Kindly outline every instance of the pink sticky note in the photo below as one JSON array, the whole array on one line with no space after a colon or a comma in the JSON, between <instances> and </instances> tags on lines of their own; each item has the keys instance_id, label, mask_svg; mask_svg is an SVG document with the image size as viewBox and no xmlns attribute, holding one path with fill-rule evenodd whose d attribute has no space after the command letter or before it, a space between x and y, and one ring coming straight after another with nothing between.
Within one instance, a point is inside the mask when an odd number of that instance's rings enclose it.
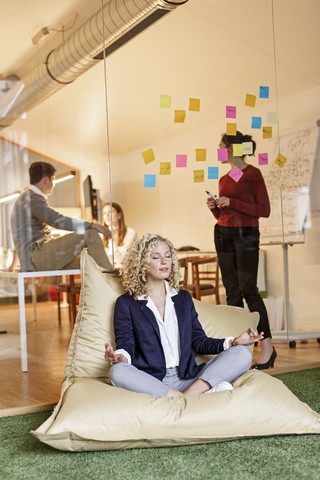
<instances>
[{"instance_id":1,"label":"pink sticky note","mask_svg":"<svg viewBox=\"0 0 320 480\"><path fill-rule=\"evenodd\" d=\"M238 182L242 176L243 174L243 172L237 167L235 165L229 174L229 176L236 182Z\"/></svg>"},{"instance_id":2,"label":"pink sticky note","mask_svg":"<svg viewBox=\"0 0 320 480\"><path fill-rule=\"evenodd\" d=\"M219 148L218 150L217 148L218 157L218 161L228 161L228 149L226 148Z\"/></svg>"},{"instance_id":3,"label":"pink sticky note","mask_svg":"<svg viewBox=\"0 0 320 480\"><path fill-rule=\"evenodd\" d=\"M259 165L267 165L268 163L268 153L259 153L258 157L259 161Z\"/></svg>"},{"instance_id":4,"label":"pink sticky note","mask_svg":"<svg viewBox=\"0 0 320 480\"><path fill-rule=\"evenodd\" d=\"M177 154L176 157L176 167L186 167L187 165L187 155L183 154Z\"/></svg>"},{"instance_id":5,"label":"pink sticky note","mask_svg":"<svg viewBox=\"0 0 320 480\"><path fill-rule=\"evenodd\" d=\"M236 118L236 106L226 106L226 118Z\"/></svg>"}]
</instances>

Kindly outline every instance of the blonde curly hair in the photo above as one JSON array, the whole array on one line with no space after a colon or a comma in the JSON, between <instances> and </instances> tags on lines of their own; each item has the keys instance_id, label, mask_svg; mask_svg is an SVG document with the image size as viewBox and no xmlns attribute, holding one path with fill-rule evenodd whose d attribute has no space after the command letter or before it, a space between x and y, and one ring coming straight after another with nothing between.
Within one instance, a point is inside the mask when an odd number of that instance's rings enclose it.
<instances>
[{"instance_id":1,"label":"blonde curly hair","mask_svg":"<svg viewBox=\"0 0 320 480\"><path fill-rule=\"evenodd\" d=\"M128 252L124 260L120 273L125 290L136 299L140 296L143 295L147 296L147 278L149 270L150 256L156 245L162 242L166 242L170 250L172 258L172 266L170 274L167 280L171 288L179 289L180 270L176 251L172 243L167 239L157 234L146 234L136 240Z\"/></svg>"}]
</instances>

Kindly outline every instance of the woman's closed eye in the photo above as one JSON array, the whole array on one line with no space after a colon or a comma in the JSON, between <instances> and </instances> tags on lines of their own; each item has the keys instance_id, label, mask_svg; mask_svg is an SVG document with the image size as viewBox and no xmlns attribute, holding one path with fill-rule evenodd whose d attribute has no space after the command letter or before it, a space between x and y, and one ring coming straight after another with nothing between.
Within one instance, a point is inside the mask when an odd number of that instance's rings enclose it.
<instances>
[{"instance_id":1,"label":"woman's closed eye","mask_svg":"<svg viewBox=\"0 0 320 480\"><path fill-rule=\"evenodd\" d=\"M153 254L152 256L151 254L151 259L154 260L160 259L162 257L159 255ZM165 255L164 258L169 259L173 258L172 257L171 253L169 253Z\"/></svg>"}]
</instances>

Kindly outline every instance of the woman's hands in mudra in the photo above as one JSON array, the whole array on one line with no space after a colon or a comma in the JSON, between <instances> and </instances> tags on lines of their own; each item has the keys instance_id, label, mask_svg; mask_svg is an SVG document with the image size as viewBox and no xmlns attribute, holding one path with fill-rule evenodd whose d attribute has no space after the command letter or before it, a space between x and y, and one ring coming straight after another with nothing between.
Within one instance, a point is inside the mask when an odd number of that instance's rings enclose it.
<instances>
[{"instance_id":1,"label":"woman's hands in mudra","mask_svg":"<svg viewBox=\"0 0 320 480\"><path fill-rule=\"evenodd\" d=\"M231 342L229 346L244 345L248 346L253 344L263 339L263 331L259 335L251 326L249 329L242 333ZM105 343L105 357L106 361L108 361L113 364L120 362L128 362L127 358L122 354L117 354L110 343Z\"/></svg>"},{"instance_id":2,"label":"woman's hands in mudra","mask_svg":"<svg viewBox=\"0 0 320 480\"><path fill-rule=\"evenodd\" d=\"M106 343L105 346L105 357L106 361L108 361L112 364L123 362L128 363L128 361L126 357L122 354L117 354L110 343Z\"/></svg>"},{"instance_id":3,"label":"woman's hands in mudra","mask_svg":"<svg viewBox=\"0 0 320 480\"><path fill-rule=\"evenodd\" d=\"M231 345L244 345L248 346L253 344L263 339L264 333L265 332L261 332L259 335L251 326L249 329L242 333L231 342Z\"/></svg>"}]
</instances>

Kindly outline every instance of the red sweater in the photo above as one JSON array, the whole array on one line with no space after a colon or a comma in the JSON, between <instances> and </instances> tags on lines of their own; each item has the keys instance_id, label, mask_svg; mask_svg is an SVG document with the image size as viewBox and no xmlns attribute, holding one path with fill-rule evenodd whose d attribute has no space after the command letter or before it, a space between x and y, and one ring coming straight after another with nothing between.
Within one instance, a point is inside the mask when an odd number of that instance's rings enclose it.
<instances>
[{"instance_id":1,"label":"red sweater","mask_svg":"<svg viewBox=\"0 0 320 480\"><path fill-rule=\"evenodd\" d=\"M257 168L249 165L242 171L243 175L237 183L227 174L222 177L219 182L219 197L224 196L230 198L230 206L221 208L215 208L212 212L217 219L219 225L231 227L238 226L259 226L259 217L269 217L270 213L270 203L265 183L261 171Z\"/></svg>"}]
</instances>

